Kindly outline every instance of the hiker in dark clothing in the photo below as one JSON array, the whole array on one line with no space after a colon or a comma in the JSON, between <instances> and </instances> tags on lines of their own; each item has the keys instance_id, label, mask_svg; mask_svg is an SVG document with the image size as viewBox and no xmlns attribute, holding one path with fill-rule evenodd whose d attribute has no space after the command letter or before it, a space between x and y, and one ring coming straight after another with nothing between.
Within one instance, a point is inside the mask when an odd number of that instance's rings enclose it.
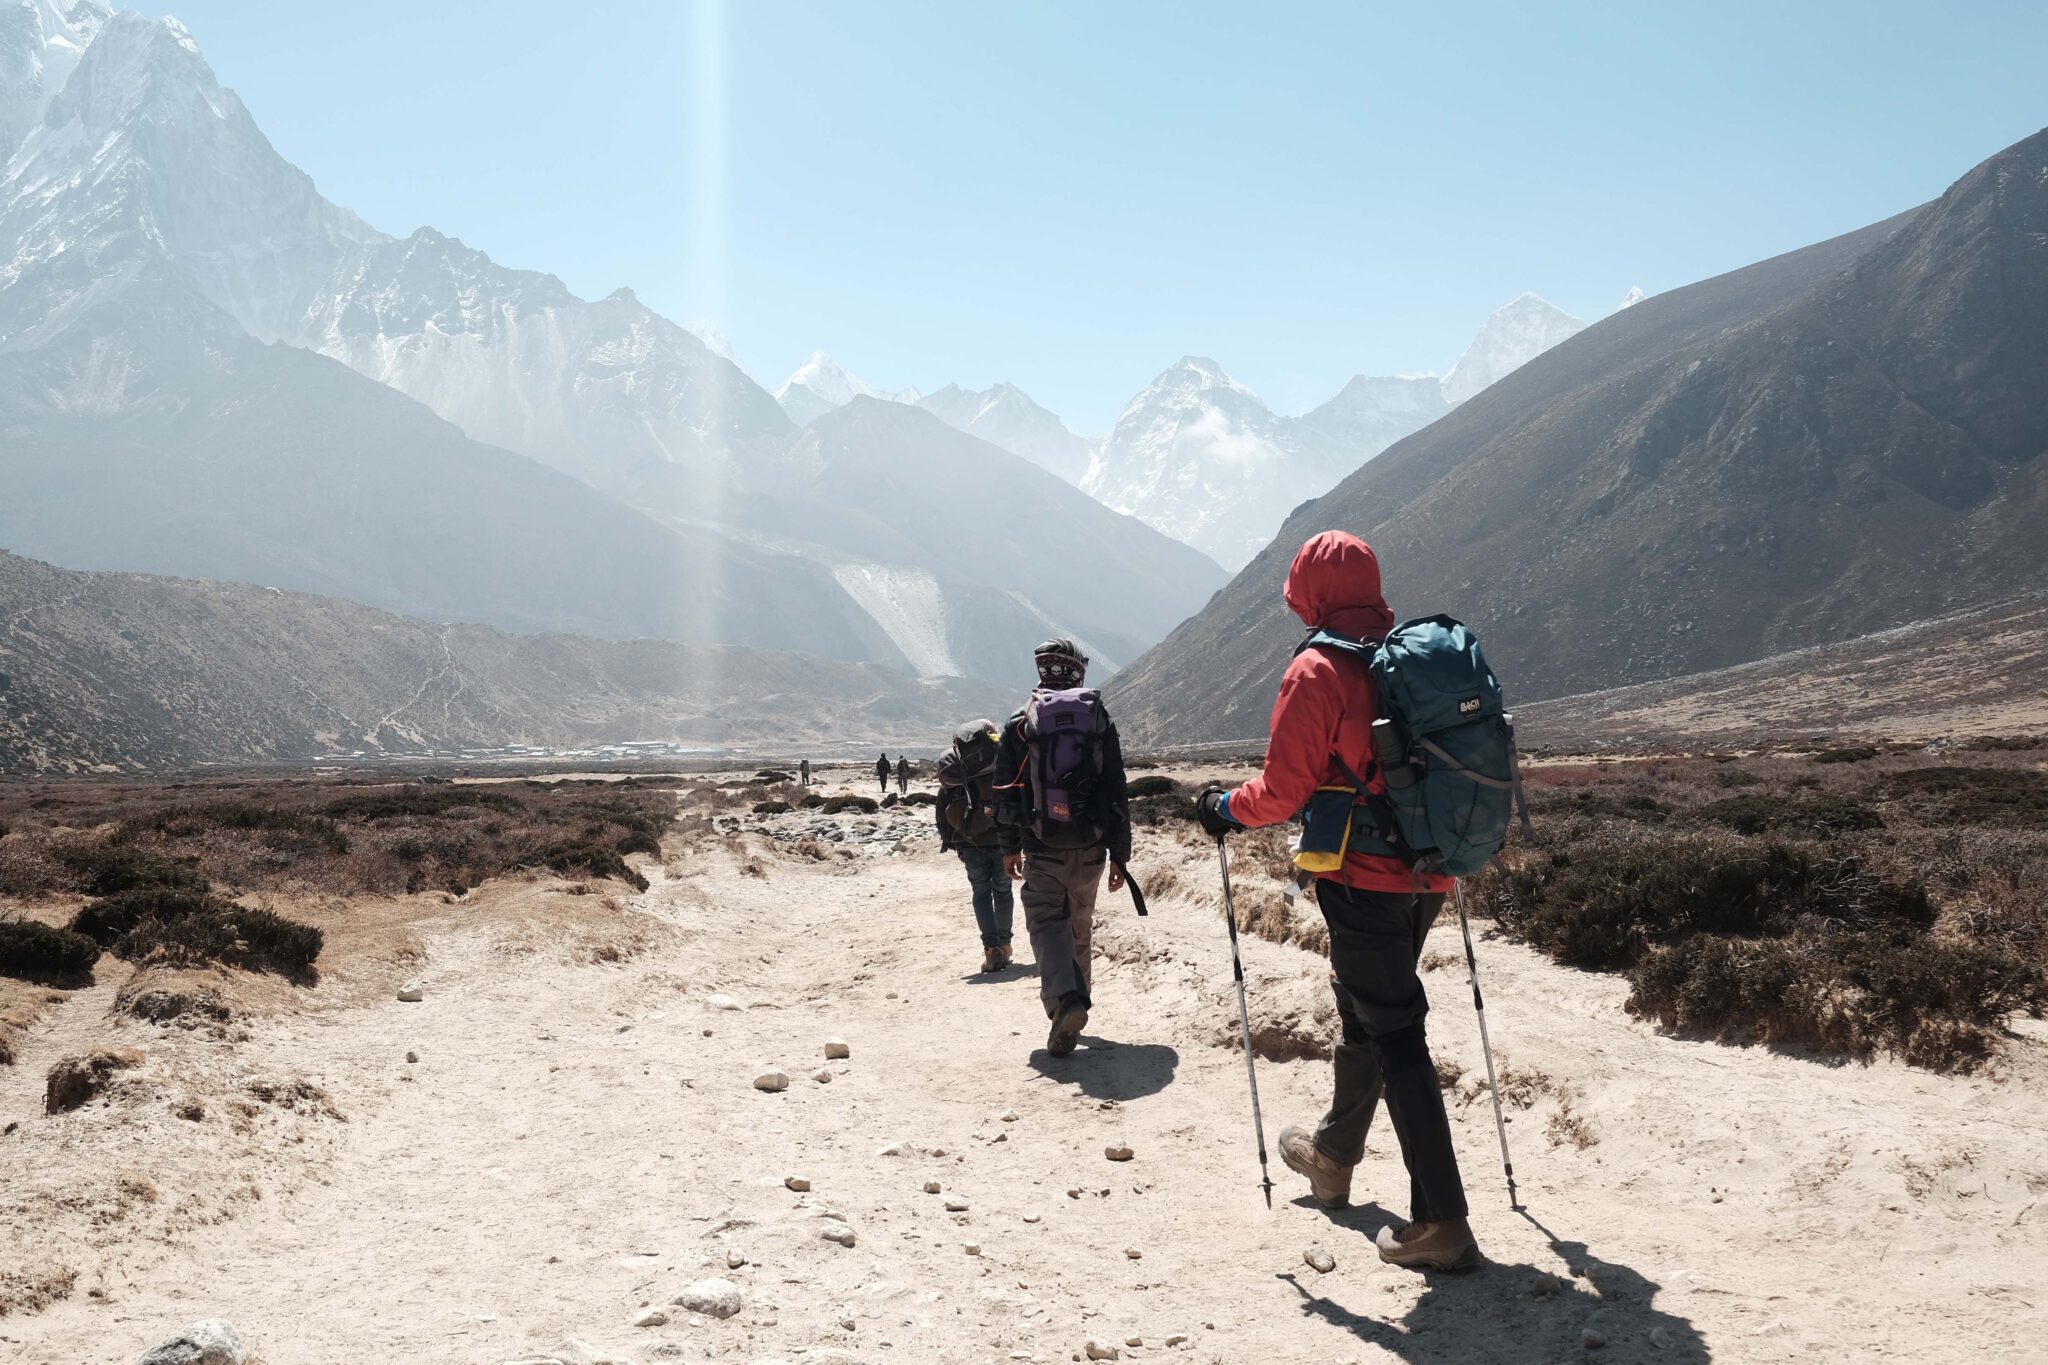
<instances>
[{"instance_id":1,"label":"hiker in dark clothing","mask_svg":"<svg viewBox=\"0 0 2048 1365\"><path fill-rule=\"evenodd\" d=\"M958 854L968 876L973 909L983 948L982 973L998 972L1012 962L1013 896L993 815L991 785L999 734L993 722L980 718L961 727L936 767L941 794L934 807L941 848Z\"/></svg>"},{"instance_id":2,"label":"hiker in dark clothing","mask_svg":"<svg viewBox=\"0 0 2048 1365\"><path fill-rule=\"evenodd\" d=\"M800 786L807 788L811 783L811 762L806 758L800 762Z\"/></svg>"},{"instance_id":3,"label":"hiker in dark clothing","mask_svg":"<svg viewBox=\"0 0 2048 1365\"><path fill-rule=\"evenodd\" d=\"M896 767L896 773L899 795L907 795L908 787L912 772L912 764L907 754L899 757Z\"/></svg>"},{"instance_id":4,"label":"hiker in dark clothing","mask_svg":"<svg viewBox=\"0 0 2048 1365\"><path fill-rule=\"evenodd\" d=\"M1027 928L1039 967L1042 1004L1051 1023L1046 1050L1055 1057L1072 1054L1092 1004L1092 928L1098 887L1107 865L1110 892L1124 888L1132 842L1120 739L1096 692L1082 688L1088 660L1071 640L1058 639L1039 646L1034 655L1040 686L1002 729L995 769L995 815L1006 875L1023 883L1021 894Z\"/></svg>"},{"instance_id":5,"label":"hiker in dark clothing","mask_svg":"<svg viewBox=\"0 0 2048 1365\"><path fill-rule=\"evenodd\" d=\"M1285 1164L1309 1179L1314 1198L1327 1205L1345 1205L1374 1113L1383 1098L1411 1179L1411 1222L1398 1232L1382 1228L1377 1242L1383 1261L1410 1267L1461 1268L1479 1260L1439 1083L1423 1029L1428 1003L1417 965L1425 936L1453 887L1452 878L1423 874L1397 857L1347 850L1340 866L1317 880L1317 904L1328 925L1333 986L1342 1024L1330 1110L1312 1131L1292 1125L1282 1131L1278 1144ZM1292 820L1321 786L1344 784L1346 772L1366 774L1367 790L1385 796L1386 782L1374 761L1371 726L1380 713L1366 669L1321 649L1302 649L1287 669L1271 716L1269 745L1261 774L1232 792L1212 787L1198 798L1198 817L1211 836ZM1286 603L1310 627L1374 642L1386 636L1396 619L1383 599L1378 561L1365 542L1342 532L1324 532L1310 539L1297 554L1284 586Z\"/></svg>"},{"instance_id":6,"label":"hiker in dark clothing","mask_svg":"<svg viewBox=\"0 0 2048 1365\"><path fill-rule=\"evenodd\" d=\"M875 769L879 780L881 795L887 795L891 772L891 766L885 751L878 759Z\"/></svg>"}]
</instances>

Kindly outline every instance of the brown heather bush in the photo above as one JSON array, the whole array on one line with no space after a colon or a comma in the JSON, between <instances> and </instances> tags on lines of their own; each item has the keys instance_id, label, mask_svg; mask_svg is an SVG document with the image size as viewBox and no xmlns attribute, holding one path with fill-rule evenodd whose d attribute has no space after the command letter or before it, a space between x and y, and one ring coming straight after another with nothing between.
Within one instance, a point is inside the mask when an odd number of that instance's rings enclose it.
<instances>
[{"instance_id":1,"label":"brown heather bush","mask_svg":"<svg viewBox=\"0 0 2048 1365\"><path fill-rule=\"evenodd\" d=\"M83 935L27 919L0 919L0 975L34 982L69 983L87 978L100 954L100 945Z\"/></svg>"}]
</instances>

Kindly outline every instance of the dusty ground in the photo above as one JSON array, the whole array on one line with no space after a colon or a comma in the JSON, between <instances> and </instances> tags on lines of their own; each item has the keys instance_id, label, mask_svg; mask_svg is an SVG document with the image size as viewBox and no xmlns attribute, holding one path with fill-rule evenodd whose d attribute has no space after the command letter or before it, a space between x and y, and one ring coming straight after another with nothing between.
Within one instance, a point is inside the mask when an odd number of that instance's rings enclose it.
<instances>
[{"instance_id":1,"label":"dusty ground","mask_svg":"<svg viewBox=\"0 0 2048 1365\"><path fill-rule=\"evenodd\" d=\"M433 895L307 910L335 933L317 990L225 981L247 1018L186 1030L113 1014L126 969L105 960L97 984L42 1012L0 1079L0 1197L0 1362L127 1362L189 1320L230 1318L269 1365L360 1360L1068 1361L1093 1337L1134 1358L1213 1362L2031 1360L2048 1326L2048 1038L2029 1024L1996 1076L1948 1079L1890 1064L1843 1067L1662 1037L1623 1014L1621 978L1569 972L1505 941L1481 944L1494 1037L1514 1077L1511 1134L1527 1214L1508 1209L1454 925L1439 926L1428 953L1438 1054L1466 1068L1452 1110L1487 1267L1470 1275L1423 1277L1378 1264L1368 1238L1405 1203L1397 1151L1379 1128L1350 1212L1326 1216L1275 1159L1275 1207L1261 1201L1222 930L1203 851L1141 833L1138 872L1163 888L1147 921L1106 899L1093 1023L1077 1056L1049 1060L1029 966L983 978L959 866L924 839L921 810L846 855L757 835L674 848L645 895L545 881L492 884L453 904ZM1299 949L1251 940L1247 966L1261 1033L1312 1047L1329 1022L1320 961ZM142 1052L107 1096L61 1118L42 1115L42 1077L55 1057L106 1044ZM1313 1058L1259 1065L1268 1134L1320 1112L1328 1065ZM716 1274L743 1291L738 1315L633 1328L634 1314ZM791 1076L780 1095L751 1085L772 1064ZM397 1004L395 986L417 975L425 1002ZM1336 1256L1327 1276L1302 1263L1312 1245ZM823 1060L829 1035L851 1043L850 1060ZM843 1218L854 1246L821 1238Z\"/></svg>"}]
</instances>

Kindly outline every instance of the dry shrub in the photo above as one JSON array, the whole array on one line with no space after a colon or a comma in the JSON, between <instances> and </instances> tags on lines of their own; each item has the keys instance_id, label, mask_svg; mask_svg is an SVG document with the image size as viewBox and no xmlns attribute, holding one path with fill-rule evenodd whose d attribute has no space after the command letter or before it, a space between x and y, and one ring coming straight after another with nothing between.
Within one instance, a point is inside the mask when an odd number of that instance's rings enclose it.
<instances>
[{"instance_id":1,"label":"dry shrub","mask_svg":"<svg viewBox=\"0 0 2048 1365\"><path fill-rule=\"evenodd\" d=\"M41 841L19 837L0 841L0 896L36 898L78 890L78 879L75 873L53 857Z\"/></svg>"},{"instance_id":2,"label":"dry shrub","mask_svg":"<svg viewBox=\"0 0 2048 1365\"><path fill-rule=\"evenodd\" d=\"M262 909L237 906L229 903L168 919L146 918L114 945L112 951L125 960L183 965L218 963L250 970L266 970L297 978L309 974L324 945L322 930Z\"/></svg>"},{"instance_id":3,"label":"dry shrub","mask_svg":"<svg viewBox=\"0 0 2048 1365\"><path fill-rule=\"evenodd\" d=\"M874 814L880 809L880 803L874 798L848 794L841 794L824 800L818 808L824 815L830 815L853 811L863 814Z\"/></svg>"},{"instance_id":4,"label":"dry shrub","mask_svg":"<svg viewBox=\"0 0 2048 1365\"><path fill-rule=\"evenodd\" d=\"M0 1319L13 1313L34 1314L69 1296L75 1285L79 1272L71 1267L47 1263L40 1266L26 1269L0 1268Z\"/></svg>"},{"instance_id":5,"label":"dry shrub","mask_svg":"<svg viewBox=\"0 0 2048 1365\"><path fill-rule=\"evenodd\" d=\"M0 975L30 981L57 983L87 979L100 954L100 945L87 936L27 919L0 919Z\"/></svg>"},{"instance_id":6,"label":"dry shrub","mask_svg":"<svg viewBox=\"0 0 2048 1365\"><path fill-rule=\"evenodd\" d=\"M1794 831L1823 836L1884 828L1884 821L1875 810L1860 801L1836 795L1815 795L1796 798L1771 794L1755 793L1721 799L1701 806L1694 813L1698 818L1727 826L1740 834L1755 835L1771 831Z\"/></svg>"},{"instance_id":7,"label":"dry shrub","mask_svg":"<svg viewBox=\"0 0 2048 1365\"><path fill-rule=\"evenodd\" d=\"M2048 830L2048 773L2022 768L1943 766L1907 770L1894 775L1888 787L1893 798L1914 808L1924 823L1940 825L1971 825Z\"/></svg>"},{"instance_id":8,"label":"dry shrub","mask_svg":"<svg viewBox=\"0 0 2048 1365\"><path fill-rule=\"evenodd\" d=\"M1670 1028L1727 1041L1766 1042L1837 1056L1866 1057L1881 1049L1941 1071L1970 1068L1989 1055L1999 1023L2014 1010L2048 1006L2048 980L2037 966L1999 948L1936 935L1934 908L1923 885L1881 877L1855 858L1829 857L1799 846L1708 835L1658 835L1604 839L1521 859L1513 870L1490 870L1474 880L1475 894L1506 929L1569 964L1626 972L1632 988L1627 1007Z\"/></svg>"}]
</instances>

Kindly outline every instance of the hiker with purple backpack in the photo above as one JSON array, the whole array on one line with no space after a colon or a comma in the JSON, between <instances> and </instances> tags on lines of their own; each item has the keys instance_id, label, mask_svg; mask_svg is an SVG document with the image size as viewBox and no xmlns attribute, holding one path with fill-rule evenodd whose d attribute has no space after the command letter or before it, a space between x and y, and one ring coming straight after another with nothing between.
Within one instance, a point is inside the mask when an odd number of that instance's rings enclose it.
<instances>
[{"instance_id":1,"label":"hiker with purple backpack","mask_svg":"<svg viewBox=\"0 0 2048 1365\"><path fill-rule=\"evenodd\" d=\"M1097 691L1083 687L1088 660L1071 640L1056 638L1033 651L1040 684L1002 730L995 766L995 819L1006 875L1022 882L1020 898L1039 973L1042 1004L1051 1023L1046 1049L1055 1058L1072 1054L1092 1005L1092 929L1098 889L1106 868L1112 894L1129 884L1139 914L1145 913L1142 893L1128 878L1131 832L1120 740Z\"/></svg>"}]
</instances>

